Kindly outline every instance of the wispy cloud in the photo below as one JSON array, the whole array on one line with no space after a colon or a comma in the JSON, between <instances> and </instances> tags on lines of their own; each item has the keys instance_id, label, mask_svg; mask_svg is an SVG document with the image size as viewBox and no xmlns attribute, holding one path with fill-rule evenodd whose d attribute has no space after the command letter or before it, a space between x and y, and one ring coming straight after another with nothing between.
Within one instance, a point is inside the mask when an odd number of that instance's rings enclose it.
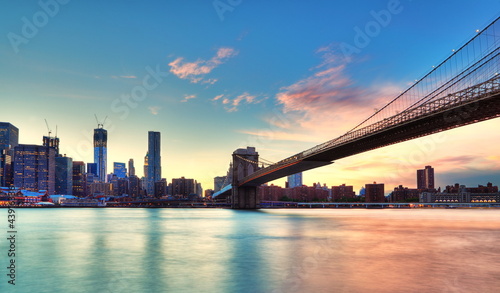
<instances>
[{"instance_id":1,"label":"wispy cloud","mask_svg":"<svg viewBox=\"0 0 500 293\"><path fill-rule=\"evenodd\" d=\"M193 62L184 62L184 58L180 57L169 63L170 71L178 77L182 79L187 79L194 83L199 83L214 84L218 79L204 79L205 75L209 74L215 68L222 64L228 59L237 55L238 53L235 49L231 48L219 48L215 56L208 60L199 59Z\"/></svg>"},{"instance_id":2,"label":"wispy cloud","mask_svg":"<svg viewBox=\"0 0 500 293\"><path fill-rule=\"evenodd\" d=\"M135 79L138 77L134 75L124 75L122 76L111 76L111 78L116 79Z\"/></svg>"},{"instance_id":3,"label":"wispy cloud","mask_svg":"<svg viewBox=\"0 0 500 293\"><path fill-rule=\"evenodd\" d=\"M216 101L224 97L224 95L222 94L220 95L218 95L212 99L212 101Z\"/></svg>"},{"instance_id":4,"label":"wispy cloud","mask_svg":"<svg viewBox=\"0 0 500 293\"><path fill-rule=\"evenodd\" d=\"M196 98L196 95L192 94L194 95L185 95L184 98L179 102L187 102L188 100Z\"/></svg>"},{"instance_id":5,"label":"wispy cloud","mask_svg":"<svg viewBox=\"0 0 500 293\"><path fill-rule=\"evenodd\" d=\"M152 106L148 107L148 108L151 114L156 115L158 115L159 111L162 108L158 106Z\"/></svg>"},{"instance_id":6,"label":"wispy cloud","mask_svg":"<svg viewBox=\"0 0 500 293\"><path fill-rule=\"evenodd\" d=\"M212 101L217 101L221 100L221 102L224 106L225 110L228 112L233 112L238 111L238 107L242 104L257 104L268 98L262 95L252 95L247 92L241 94L234 97L230 95L224 94L219 95L213 98Z\"/></svg>"}]
</instances>

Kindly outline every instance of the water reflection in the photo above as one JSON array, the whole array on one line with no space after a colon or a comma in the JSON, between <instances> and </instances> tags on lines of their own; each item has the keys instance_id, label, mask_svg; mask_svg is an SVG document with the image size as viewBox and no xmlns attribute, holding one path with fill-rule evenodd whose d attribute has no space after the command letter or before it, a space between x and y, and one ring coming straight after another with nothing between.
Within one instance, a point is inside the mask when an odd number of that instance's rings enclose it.
<instances>
[{"instance_id":1,"label":"water reflection","mask_svg":"<svg viewBox=\"0 0 500 293\"><path fill-rule=\"evenodd\" d=\"M500 212L495 210L268 210L255 212L208 209L46 209L40 210L22 210L19 214L19 267L18 283L12 292L285 292L496 292L500 285L500 253L497 248L500 238Z\"/></svg>"}]
</instances>

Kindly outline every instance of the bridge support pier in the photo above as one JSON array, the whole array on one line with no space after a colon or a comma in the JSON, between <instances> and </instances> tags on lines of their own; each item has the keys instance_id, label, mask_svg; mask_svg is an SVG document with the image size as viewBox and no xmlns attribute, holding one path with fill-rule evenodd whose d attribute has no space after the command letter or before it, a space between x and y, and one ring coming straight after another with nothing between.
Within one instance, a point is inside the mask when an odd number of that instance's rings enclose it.
<instances>
[{"instance_id":1,"label":"bridge support pier","mask_svg":"<svg viewBox=\"0 0 500 293\"><path fill-rule=\"evenodd\" d=\"M260 208L260 201L257 194L257 186L246 186L244 187L233 187L232 192L232 209L256 209Z\"/></svg>"},{"instance_id":2,"label":"bridge support pier","mask_svg":"<svg viewBox=\"0 0 500 293\"><path fill-rule=\"evenodd\" d=\"M248 147L245 149L238 149L233 152L232 177L232 189L231 204L233 209L260 209L260 201L257 192L257 186L238 186L238 184L242 179L258 170L258 162L259 154L256 152L254 147Z\"/></svg>"}]
</instances>

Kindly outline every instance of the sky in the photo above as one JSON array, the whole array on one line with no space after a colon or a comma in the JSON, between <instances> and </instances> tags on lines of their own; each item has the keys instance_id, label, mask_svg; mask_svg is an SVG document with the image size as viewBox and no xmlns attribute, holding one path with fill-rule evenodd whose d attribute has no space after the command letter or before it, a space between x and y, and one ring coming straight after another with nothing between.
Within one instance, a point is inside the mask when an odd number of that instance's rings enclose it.
<instances>
[{"instance_id":1,"label":"sky","mask_svg":"<svg viewBox=\"0 0 500 293\"><path fill-rule=\"evenodd\" d=\"M42 135L47 135L46 118L53 135L57 126L61 152L77 161L93 162L92 135L97 123L94 114L108 131L108 173L112 170L113 162L126 162L134 158L137 173L141 177L149 130L161 132L162 176L169 180L183 176L201 182L204 189L213 188L213 177L226 174L234 149L253 145L264 159L275 162L343 134L383 105L381 101L388 100L407 88L413 80L420 78L497 17L500 11L500 1L429 1L417 0L295 1L197 0L175 1L95 1L42 0L38 1L3 1L0 23L0 121L11 123L20 129L20 144L42 144ZM459 183L469 186L491 182L500 186L500 120L494 119L338 160L331 165L303 173L304 184L351 185L358 190L367 183L385 183L386 193L399 185L416 188L416 170L428 165L434 166L437 186ZM375 21L379 26L364 43L360 43L357 34ZM354 95L368 93L361 104ZM272 183L284 186L285 178Z\"/></svg>"}]
</instances>

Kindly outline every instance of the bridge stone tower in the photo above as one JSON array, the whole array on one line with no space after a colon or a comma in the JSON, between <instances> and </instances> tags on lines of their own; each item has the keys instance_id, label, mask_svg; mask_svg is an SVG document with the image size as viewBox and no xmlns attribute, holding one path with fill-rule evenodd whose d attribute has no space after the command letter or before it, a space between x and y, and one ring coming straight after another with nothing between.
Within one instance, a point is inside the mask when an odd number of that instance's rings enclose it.
<instances>
[{"instance_id":1,"label":"bridge stone tower","mask_svg":"<svg viewBox=\"0 0 500 293\"><path fill-rule=\"evenodd\" d=\"M238 149L234 151L232 156L233 160L232 169L232 190L231 203L233 209L256 209L260 208L260 201L257 194L257 186L249 186L239 187L238 184L242 179L258 170L258 162L259 154L255 151L255 147L248 147L245 149Z\"/></svg>"}]
</instances>

